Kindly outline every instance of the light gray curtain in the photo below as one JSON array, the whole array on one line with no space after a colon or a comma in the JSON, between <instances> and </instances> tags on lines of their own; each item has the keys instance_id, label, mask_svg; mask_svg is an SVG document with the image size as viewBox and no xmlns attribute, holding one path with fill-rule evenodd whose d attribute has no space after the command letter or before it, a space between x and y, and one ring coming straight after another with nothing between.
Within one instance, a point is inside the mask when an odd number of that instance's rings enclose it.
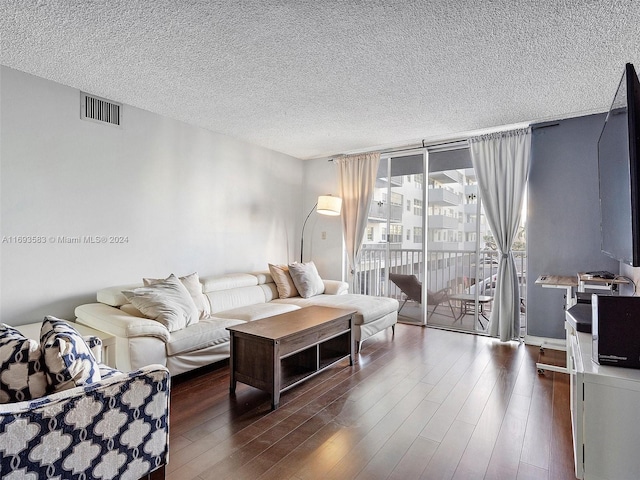
<instances>
[{"instance_id":1,"label":"light gray curtain","mask_svg":"<svg viewBox=\"0 0 640 480\"><path fill-rule=\"evenodd\" d=\"M530 160L531 129L522 129L470 138L470 147L472 163L475 170L487 220L500 253L494 297L488 334L506 341L519 338L520 328L519 288L515 262L511 250L520 222L523 198L528 176Z\"/></svg>"},{"instance_id":2,"label":"light gray curtain","mask_svg":"<svg viewBox=\"0 0 640 480\"><path fill-rule=\"evenodd\" d=\"M335 160L339 170L340 194L342 198L342 205L341 216L343 227L343 233L348 259L352 292L357 292L357 267L359 254L368 221L369 206L373 196L380 156L377 152L357 155L341 157Z\"/></svg>"}]
</instances>

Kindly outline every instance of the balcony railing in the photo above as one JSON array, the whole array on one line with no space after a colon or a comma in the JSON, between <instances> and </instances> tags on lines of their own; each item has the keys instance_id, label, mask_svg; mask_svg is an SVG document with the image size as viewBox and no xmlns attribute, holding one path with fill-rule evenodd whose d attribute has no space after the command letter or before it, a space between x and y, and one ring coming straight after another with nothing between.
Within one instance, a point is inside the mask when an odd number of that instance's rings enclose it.
<instances>
[{"instance_id":1,"label":"balcony railing","mask_svg":"<svg viewBox=\"0 0 640 480\"><path fill-rule=\"evenodd\" d=\"M385 244L379 244L377 249L366 247L362 249L358 267L359 277L359 293L378 296L388 296L401 300L401 291L393 284L386 285L387 270L394 273L412 274L422 279L425 271L429 290L436 291L448 286L452 293L473 293L477 292L481 295L494 295L498 263L498 252L493 250L481 250L478 254L473 250L453 250L429 251L426 263L421 249L403 249L390 247L389 258L387 262ZM526 302L526 251L513 251L520 285L520 297Z\"/></svg>"}]
</instances>

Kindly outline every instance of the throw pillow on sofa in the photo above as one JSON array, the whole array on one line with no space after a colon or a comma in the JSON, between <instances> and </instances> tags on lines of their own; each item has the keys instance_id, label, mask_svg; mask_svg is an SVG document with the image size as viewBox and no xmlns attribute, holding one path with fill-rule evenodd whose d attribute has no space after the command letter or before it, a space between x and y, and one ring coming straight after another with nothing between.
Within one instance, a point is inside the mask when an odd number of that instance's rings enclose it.
<instances>
[{"instance_id":1,"label":"throw pillow on sofa","mask_svg":"<svg viewBox=\"0 0 640 480\"><path fill-rule=\"evenodd\" d=\"M285 265L278 265L268 264L269 270L278 291L279 298L287 298L299 296L298 290L297 290L289 271L289 268Z\"/></svg>"},{"instance_id":2,"label":"throw pillow on sofa","mask_svg":"<svg viewBox=\"0 0 640 480\"><path fill-rule=\"evenodd\" d=\"M189 325L197 323L200 315L196 306L188 291L176 276L172 274L166 279L150 285L137 288L133 290L126 290L122 292L129 301L144 315L161 323L171 332L180 330Z\"/></svg>"},{"instance_id":3,"label":"throw pillow on sofa","mask_svg":"<svg viewBox=\"0 0 640 480\"><path fill-rule=\"evenodd\" d=\"M209 301L202 291L202 285L199 280L199 276L197 272L195 272L187 276L179 277L180 282L184 285L192 298L199 312L199 318L202 319L207 317L211 314L211 309ZM166 279L143 278L143 282L145 286L155 284Z\"/></svg>"},{"instance_id":4,"label":"throw pillow on sofa","mask_svg":"<svg viewBox=\"0 0 640 480\"><path fill-rule=\"evenodd\" d=\"M101 381L99 365L80 333L67 322L52 316L46 316L41 327L40 342L46 368L47 381L52 392L58 392L72 388Z\"/></svg>"},{"instance_id":5,"label":"throw pillow on sofa","mask_svg":"<svg viewBox=\"0 0 640 480\"><path fill-rule=\"evenodd\" d=\"M307 298L324 293L324 283L321 278L313 261L306 263L299 263L297 262L289 265L289 271L298 292L303 298Z\"/></svg>"},{"instance_id":6,"label":"throw pillow on sofa","mask_svg":"<svg viewBox=\"0 0 640 480\"><path fill-rule=\"evenodd\" d=\"M47 381L45 375L41 349L37 341L24 337L17 329L5 324L0 324L0 403L5 403L29 400L41 397L46 394Z\"/></svg>"}]
</instances>

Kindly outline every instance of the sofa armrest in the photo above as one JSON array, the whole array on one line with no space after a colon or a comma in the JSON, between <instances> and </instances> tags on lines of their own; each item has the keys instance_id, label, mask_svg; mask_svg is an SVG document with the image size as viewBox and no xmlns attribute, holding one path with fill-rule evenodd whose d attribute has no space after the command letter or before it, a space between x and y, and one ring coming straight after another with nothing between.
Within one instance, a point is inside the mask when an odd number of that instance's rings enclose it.
<instances>
[{"instance_id":1,"label":"sofa armrest","mask_svg":"<svg viewBox=\"0 0 640 480\"><path fill-rule=\"evenodd\" d=\"M63 391L34 400L0 405L0 471L3 475L13 471L17 478L75 478L81 474L85 478L139 478L165 465L168 461L170 375L167 369L159 365L150 365L133 372L117 374L96 383Z\"/></svg>"},{"instance_id":2,"label":"sofa armrest","mask_svg":"<svg viewBox=\"0 0 640 480\"><path fill-rule=\"evenodd\" d=\"M340 281L334 280L326 280L322 279L325 286L325 294L332 295L339 295L348 293L349 285L347 282Z\"/></svg>"},{"instance_id":3,"label":"sofa armrest","mask_svg":"<svg viewBox=\"0 0 640 480\"><path fill-rule=\"evenodd\" d=\"M127 338L149 336L158 338L165 342L169 342L170 334L167 328L159 322L150 319L133 316L114 307L99 303L80 305L75 310L75 314L79 322L92 328L123 338Z\"/></svg>"}]
</instances>

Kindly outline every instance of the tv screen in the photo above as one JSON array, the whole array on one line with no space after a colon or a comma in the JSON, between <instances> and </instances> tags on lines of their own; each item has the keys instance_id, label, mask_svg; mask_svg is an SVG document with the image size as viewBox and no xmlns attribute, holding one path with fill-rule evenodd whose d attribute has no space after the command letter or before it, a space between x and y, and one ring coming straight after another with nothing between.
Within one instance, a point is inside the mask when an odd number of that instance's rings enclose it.
<instances>
[{"instance_id":1,"label":"tv screen","mask_svg":"<svg viewBox=\"0 0 640 480\"><path fill-rule=\"evenodd\" d=\"M610 109L598 142L598 160L601 227L601 249L606 255L635 267L640 265L640 161L638 148L640 144L640 83L632 64L627 64Z\"/></svg>"}]
</instances>

